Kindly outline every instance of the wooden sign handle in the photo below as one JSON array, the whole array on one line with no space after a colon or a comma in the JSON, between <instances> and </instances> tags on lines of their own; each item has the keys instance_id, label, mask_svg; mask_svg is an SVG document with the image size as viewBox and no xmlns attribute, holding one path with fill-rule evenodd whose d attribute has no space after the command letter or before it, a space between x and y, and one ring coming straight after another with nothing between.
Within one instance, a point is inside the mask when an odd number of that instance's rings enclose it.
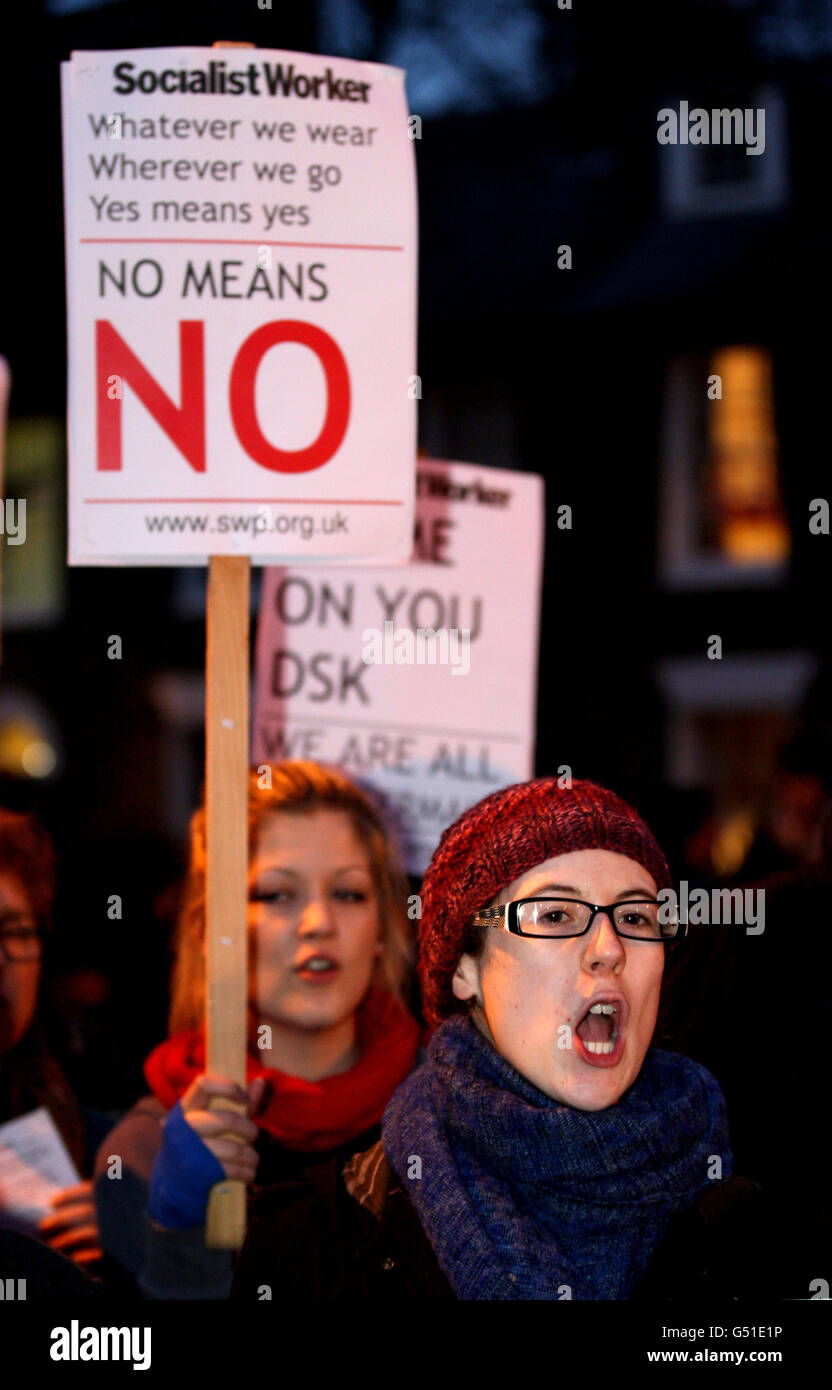
<instances>
[{"instance_id":1,"label":"wooden sign handle","mask_svg":"<svg viewBox=\"0 0 832 1390\"><path fill-rule=\"evenodd\" d=\"M249 557L216 556L209 559L206 660L206 1050L207 1070L246 1086L248 969L247 928L249 706ZM206 1246L233 1250L242 1244L245 1232L246 1191L244 1182L225 1180L212 1187L206 1219ZM219 1106L244 1111L244 1107L222 1099Z\"/></svg>"},{"instance_id":2,"label":"wooden sign handle","mask_svg":"<svg viewBox=\"0 0 832 1390\"><path fill-rule=\"evenodd\" d=\"M246 1086L248 968L246 915L248 858L249 662L249 557L219 556L209 559L206 648L206 911L207 923L206 1056L208 1069ZM226 1180L212 1187L206 1215L205 1242L209 1248L238 1249L244 1241L246 1218L246 1190L243 1182ZM251 42L217 41L214 48L254 48ZM220 1106L242 1112L245 1107L223 1100Z\"/></svg>"}]
</instances>

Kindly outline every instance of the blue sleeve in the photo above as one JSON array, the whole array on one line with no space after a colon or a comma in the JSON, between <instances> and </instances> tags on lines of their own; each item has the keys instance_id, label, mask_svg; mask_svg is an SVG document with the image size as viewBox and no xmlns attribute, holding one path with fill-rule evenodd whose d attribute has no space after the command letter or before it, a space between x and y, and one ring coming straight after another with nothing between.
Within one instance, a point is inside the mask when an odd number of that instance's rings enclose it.
<instances>
[{"instance_id":1,"label":"blue sleeve","mask_svg":"<svg viewBox=\"0 0 832 1390\"><path fill-rule=\"evenodd\" d=\"M211 1188L226 1177L222 1165L187 1122L178 1100L163 1126L161 1147L154 1163L150 1181L148 1212L151 1220L167 1230L179 1230L204 1225L208 1198Z\"/></svg>"}]
</instances>

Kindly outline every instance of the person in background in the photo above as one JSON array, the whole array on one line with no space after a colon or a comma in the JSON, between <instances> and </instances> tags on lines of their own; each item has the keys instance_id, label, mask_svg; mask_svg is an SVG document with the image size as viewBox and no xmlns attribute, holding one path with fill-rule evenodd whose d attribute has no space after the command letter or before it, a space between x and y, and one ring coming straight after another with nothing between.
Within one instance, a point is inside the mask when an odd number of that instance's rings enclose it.
<instances>
[{"instance_id":1,"label":"person in background","mask_svg":"<svg viewBox=\"0 0 832 1390\"><path fill-rule=\"evenodd\" d=\"M0 808L0 1124L44 1107L48 1110L79 1173L89 1175L91 1166L89 1131L84 1114L58 1062L50 1052L38 1014L44 944L50 932L55 885L55 855L50 837L36 818ZM91 1180L86 1176L82 1182L60 1191L53 1200L53 1211L40 1222L38 1237L52 1248L93 1271L101 1257ZM5 1222L0 1203L0 1226L12 1223L10 1212Z\"/></svg>"},{"instance_id":2,"label":"person in background","mask_svg":"<svg viewBox=\"0 0 832 1390\"><path fill-rule=\"evenodd\" d=\"M264 772L249 773L249 1042L247 1091L206 1071L203 1026L206 863L204 807L193 817L189 871L176 935L169 1036L147 1059L145 1073L151 1093L125 1116L100 1149L96 1166L96 1196L104 1248L131 1274L147 1298L222 1298L228 1295L233 1270L230 1253L205 1248L204 1221L210 1188L225 1177L263 1186L302 1174L310 1164L345 1158L377 1137L384 1106L413 1065L419 1048L419 1026L404 1005L412 952L406 907L408 891L391 835L371 797L336 770L307 761L285 761ZM208 1106L219 1098L246 1104L248 1114Z\"/></svg>"},{"instance_id":3,"label":"person in background","mask_svg":"<svg viewBox=\"0 0 832 1390\"><path fill-rule=\"evenodd\" d=\"M691 929L691 944L697 948L696 972L687 991L681 978L671 979L668 1005L677 1023L673 1045L707 1065L724 1091L731 1121L732 1147L744 1174L762 1185L783 1229L790 1231L790 1256L808 1274L801 1297L807 1297L810 1278L822 1275L832 1243L832 1199L827 1182L795 1181L792 1161L810 1165L818 1150L817 1100L826 1082L822 1078L828 1030L828 1012L822 992L802 987L799 1000L799 1055L794 1051L793 992L784 986L789 974L785 963L798 951L810 954L825 938L824 908L832 893L832 804L828 804L821 826L821 860L817 863L814 849L804 863L752 880L741 879L742 900L750 903L755 921L750 927L742 920ZM747 1000L767 1012L767 1024L753 1032L755 1046L749 1043ZM772 1142L770 1126L772 1107L776 1108L779 1143Z\"/></svg>"},{"instance_id":4,"label":"person in background","mask_svg":"<svg viewBox=\"0 0 832 1390\"><path fill-rule=\"evenodd\" d=\"M821 729L806 728L787 742L779 752L777 764L762 808L757 832L737 876L738 882L749 882L774 874L792 871L814 871L824 862L823 825L832 792L830 781L829 742Z\"/></svg>"},{"instance_id":5,"label":"person in background","mask_svg":"<svg viewBox=\"0 0 832 1390\"><path fill-rule=\"evenodd\" d=\"M562 1300L792 1297L786 1273L761 1257L772 1237L760 1215L759 1186L733 1175L725 1101L714 1077L696 1061L652 1047L667 947L679 934L679 924L660 891L672 885L664 854L643 819L614 793L589 782L543 778L497 791L467 811L443 834L422 885L419 967L426 1017L435 1030L424 1062L399 1086L384 1114L380 1141L327 1176L273 1187L258 1199L238 1263L231 1297L252 1301L267 1287L277 1307L287 1300Z\"/></svg>"}]
</instances>

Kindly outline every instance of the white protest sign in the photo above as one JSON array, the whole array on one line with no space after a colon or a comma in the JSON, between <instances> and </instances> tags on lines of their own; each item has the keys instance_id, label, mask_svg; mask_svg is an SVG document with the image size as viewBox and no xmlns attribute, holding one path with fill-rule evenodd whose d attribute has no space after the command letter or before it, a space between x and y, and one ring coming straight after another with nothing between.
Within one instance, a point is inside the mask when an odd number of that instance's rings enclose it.
<instances>
[{"instance_id":1,"label":"white protest sign","mask_svg":"<svg viewBox=\"0 0 832 1390\"><path fill-rule=\"evenodd\" d=\"M537 475L424 459L417 464L416 562L404 568L268 569L264 575L258 627L252 763L258 767L291 756L338 764L346 774L382 789L399 818L410 872L422 873L445 825L491 790L532 776L543 535L543 481Z\"/></svg>"},{"instance_id":2,"label":"white protest sign","mask_svg":"<svg viewBox=\"0 0 832 1390\"><path fill-rule=\"evenodd\" d=\"M76 564L201 564L209 554L249 555L255 563L409 557L412 538L416 397L416 216L415 165L402 70L371 63L272 50L181 47L76 53L62 67L69 341L69 559Z\"/></svg>"}]
</instances>

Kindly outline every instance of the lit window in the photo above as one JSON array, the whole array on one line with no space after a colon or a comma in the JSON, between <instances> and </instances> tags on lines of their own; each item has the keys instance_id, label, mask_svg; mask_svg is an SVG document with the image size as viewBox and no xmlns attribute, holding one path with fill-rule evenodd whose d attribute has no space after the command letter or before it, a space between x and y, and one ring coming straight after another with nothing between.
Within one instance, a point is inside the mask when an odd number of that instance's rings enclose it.
<instances>
[{"instance_id":1,"label":"lit window","mask_svg":"<svg viewBox=\"0 0 832 1390\"><path fill-rule=\"evenodd\" d=\"M768 353L755 347L727 347L712 355L708 376L721 380L722 398L710 402L706 417L706 452L704 474L704 519L707 530L706 547L742 565L777 564L787 559L790 551L790 536L780 491L777 442L773 413L771 360Z\"/></svg>"},{"instance_id":2,"label":"lit window","mask_svg":"<svg viewBox=\"0 0 832 1390\"><path fill-rule=\"evenodd\" d=\"M661 577L668 588L684 589L779 583L784 577L792 543L780 483L778 439L775 428L771 356L765 349L755 346L733 345L674 360L668 367L665 391L659 509L659 552Z\"/></svg>"}]
</instances>

